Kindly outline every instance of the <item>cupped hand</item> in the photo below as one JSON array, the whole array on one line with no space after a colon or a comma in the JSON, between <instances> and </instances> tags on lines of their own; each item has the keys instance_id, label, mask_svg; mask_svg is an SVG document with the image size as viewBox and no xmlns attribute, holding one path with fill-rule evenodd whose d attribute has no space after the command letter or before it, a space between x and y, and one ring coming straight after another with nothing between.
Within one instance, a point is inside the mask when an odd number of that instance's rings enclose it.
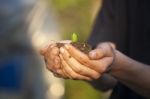
<instances>
[{"instance_id":1,"label":"cupped hand","mask_svg":"<svg viewBox=\"0 0 150 99\"><path fill-rule=\"evenodd\" d=\"M55 42L52 43L45 47L40 50L40 53L44 58L46 65L47 69L53 73L55 75L53 76L64 78L68 78L72 79L79 78L83 80L85 79L86 80L90 80L90 78L84 76L76 73L75 73L70 67L66 66L64 71L64 67L63 64L64 64L66 63L62 60L62 56L60 54L60 50ZM57 43L70 43L70 41L66 40L68 41L61 41ZM71 74L74 74L72 75L70 75L70 74L71 71Z\"/></svg>"},{"instance_id":2,"label":"cupped hand","mask_svg":"<svg viewBox=\"0 0 150 99\"><path fill-rule=\"evenodd\" d=\"M114 48L111 43L102 43L98 45L98 47L94 50L93 50L88 54L90 55L85 54L74 47L70 44L66 44L65 46L60 49L61 54L60 54L62 66L63 71L67 72L69 76L73 79L86 80L98 79L103 73L107 71L107 69L112 63L114 58L113 49ZM77 74L80 75L80 77L77 76ZM83 77L81 77L82 74ZM70 69L67 69L68 68Z\"/></svg>"},{"instance_id":3,"label":"cupped hand","mask_svg":"<svg viewBox=\"0 0 150 99\"><path fill-rule=\"evenodd\" d=\"M41 49L40 52L40 53L44 58L47 69L53 73L55 75L53 76L67 78L67 74L63 71L62 71L61 67L61 63L59 55L60 52L58 47L57 46L56 42L53 42L51 43L47 46Z\"/></svg>"}]
</instances>

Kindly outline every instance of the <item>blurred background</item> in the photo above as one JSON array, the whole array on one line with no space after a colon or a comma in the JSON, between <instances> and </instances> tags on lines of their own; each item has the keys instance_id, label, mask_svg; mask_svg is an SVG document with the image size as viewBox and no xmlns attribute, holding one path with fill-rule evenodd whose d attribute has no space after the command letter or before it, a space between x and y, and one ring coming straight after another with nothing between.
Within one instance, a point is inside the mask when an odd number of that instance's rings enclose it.
<instances>
[{"instance_id":1,"label":"blurred background","mask_svg":"<svg viewBox=\"0 0 150 99\"><path fill-rule=\"evenodd\" d=\"M109 93L103 93L94 89L94 88L87 83L82 81L64 80L59 78L55 78L48 70L46 70L44 62L42 58L39 54L39 49L45 46L52 41L57 41L66 39L70 39L72 33L74 32L78 33L79 37L79 41L87 42L86 41L92 28L93 23L97 13L101 7L101 0L0 0L0 45L1 43L0 50L0 99L108 99Z\"/></svg>"}]
</instances>

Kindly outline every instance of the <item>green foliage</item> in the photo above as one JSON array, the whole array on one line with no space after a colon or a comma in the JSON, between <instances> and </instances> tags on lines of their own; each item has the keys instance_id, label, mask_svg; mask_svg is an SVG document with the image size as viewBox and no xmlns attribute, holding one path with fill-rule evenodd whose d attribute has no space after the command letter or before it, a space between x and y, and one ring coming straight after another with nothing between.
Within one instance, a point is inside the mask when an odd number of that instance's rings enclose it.
<instances>
[{"instance_id":1,"label":"green foliage","mask_svg":"<svg viewBox=\"0 0 150 99\"><path fill-rule=\"evenodd\" d=\"M72 35L72 39L71 37L72 42L77 42L78 41L78 37L76 33L74 32Z\"/></svg>"},{"instance_id":2,"label":"green foliage","mask_svg":"<svg viewBox=\"0 0 150 99\"><path fill-rule=\"evenodd\" d=\"M91 7L92 0L52 0L52 3L54 8L57 12L57 13L59 20L61 28L60 27L63 39L70 39L70 34L71 36L72 31L74 31L78 33L80 33L78 39L81 41L86 41L87 38L90 31L91 31L91 27L92 23L91 21L92 5Z\"/></svg>"},{"instance_id":3,"label":"green foliage","mask_svg":"<svg viewBox=\"0 0 150 99\"><path fill-rule=\"evenodd\" d=\"M93 87L92 87L87 83L82 81L66 80L66 91L64 99L105 99L103 95L98 91L93 89Z\"/></svg>"},{"instance_id":4,"label":"green foliage","mask_svg":"<svg viewBox=\"0 0 150 99\"><path fill-rule=\"evenodd\" d=\"M82 10L83 7L87 7L87 4L88 6L91 2L91 0L53 0L51 1L53 5L54 5L57 10L61 11L65 11L70 10L67 8L75 8L80 7Z\"/></svg>"}]
</instances>

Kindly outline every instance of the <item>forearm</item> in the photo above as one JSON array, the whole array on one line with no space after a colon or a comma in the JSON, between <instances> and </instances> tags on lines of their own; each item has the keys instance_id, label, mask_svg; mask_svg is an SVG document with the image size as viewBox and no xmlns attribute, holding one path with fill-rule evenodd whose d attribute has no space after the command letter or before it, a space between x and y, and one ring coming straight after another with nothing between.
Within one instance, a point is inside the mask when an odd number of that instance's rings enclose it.
<instances>
[{"instance_id":1,"label":"forearm","mask_svg":"<svg viewBox=\"0 0 150 99\"><path fill-rule=\"evenodd\" d=\"M117 83L117 80L115 78L108 74L104 74L101 78L93 81L88 82L92 85L92 86L99 90L104 91L104 92L109 90L113 88Z\"/></svg>"},{"instance_id":2,"label":"forearm","mask_svg":"<svg viewBox=\"0 0 150 99\"><path fill-rule=\"evenodd\" d=\"M116 51L116 57L114 65L112 67L112 71L109 73L113 76L119 81L123 83L130 88L136 92L148 98L150 98L150 77L149 79L150 75L150 68L149 66L138 62L124 55L118 51Z\"/></svg>"}]
</instances>

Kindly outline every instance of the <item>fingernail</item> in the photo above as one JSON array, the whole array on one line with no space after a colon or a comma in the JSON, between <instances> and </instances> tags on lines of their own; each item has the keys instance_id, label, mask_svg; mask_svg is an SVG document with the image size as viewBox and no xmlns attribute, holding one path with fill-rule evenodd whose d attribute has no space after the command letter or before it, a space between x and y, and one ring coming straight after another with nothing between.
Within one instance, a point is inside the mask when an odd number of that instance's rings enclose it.
<instances>
[{"instance_id":1,"label":"fingernail","mask_svg":"<svg viewBox=\"0 0 150 99\"><path fill-rule=\"evenodd\" d=\"M60 50L61 53L64 53L64 48L61 47Z\"/></svg>"}]
</instances>

